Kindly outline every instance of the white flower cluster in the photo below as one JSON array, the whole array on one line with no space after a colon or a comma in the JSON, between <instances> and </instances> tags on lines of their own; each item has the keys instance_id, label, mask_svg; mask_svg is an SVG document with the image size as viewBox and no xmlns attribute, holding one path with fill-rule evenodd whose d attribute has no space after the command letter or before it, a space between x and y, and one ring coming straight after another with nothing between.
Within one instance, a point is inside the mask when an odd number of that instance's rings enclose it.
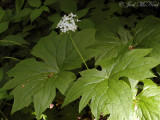
<instances>
[{"instance_id":1,"label":"white flower cluster","mask_svg":"<svg viewBox=\"0 0 160 120\"><path fill-rule=\"evenodd\" d=\"M65 14L57 25L56 29L57 28L60 28L61 32L65 33L69 31L71 31L75 32L75 31L77 28L76 22L77 22L81 21L77 19L77 15L75 15L72 13L70 13L67 17Z\"/></svg>"}]
</instances>

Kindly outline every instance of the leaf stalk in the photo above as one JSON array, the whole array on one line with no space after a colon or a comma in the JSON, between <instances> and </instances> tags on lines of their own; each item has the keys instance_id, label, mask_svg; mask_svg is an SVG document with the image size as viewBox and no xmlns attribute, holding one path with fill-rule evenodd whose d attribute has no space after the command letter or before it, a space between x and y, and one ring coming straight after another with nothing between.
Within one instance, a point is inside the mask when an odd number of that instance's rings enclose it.
<instances>
[{"instance_id":1,"label":"leaf stalk","mask_svg":"<svg viewBox=\"0 0 160 120\"><path fill-rule=\"evenodd\" d=\"M88 69L89 69L84 59L76 45L70 33L69 34L70 38L74 46L82 60L88 71Z\"/></svg>"}]
</instances>

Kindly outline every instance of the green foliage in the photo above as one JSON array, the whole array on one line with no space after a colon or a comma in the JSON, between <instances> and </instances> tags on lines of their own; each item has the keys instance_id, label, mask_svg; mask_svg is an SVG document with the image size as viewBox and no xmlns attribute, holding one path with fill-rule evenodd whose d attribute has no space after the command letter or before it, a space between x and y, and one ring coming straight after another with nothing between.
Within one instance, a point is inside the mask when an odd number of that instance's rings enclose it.
<instances>
[{"instance_id":1,"label":"green foliage","mask_svg":"<svg viewBox=\"0 0 160 120\"><path fill-rule=\"evenodd\" d=\"M39 0L28 0L30 6L35 7L40 7L41 3L41 1Z\"/></svg>"},{"instance_id":2,"label":"green foliage","mask_svg":"<svg viewBox=\"0 0 160 120\"><path fill-rule=\"evenodd\" d=\"M7 0L3 0L0 4L0 83L0 118L12 120L31 120L35 119L42 120L73 120L77 119L116 120L160 120L160 95L159 81L160 75L160 20L155 9L150 10L146 8L139 9L131 8L123 8L119 2L111 0L108 1L102 0L17 0L13 1ZM77 28L74 33L70 31L65 33L58 29L57 25L63 16L71 13L76 14L79 21L75 22L77 26L72 26Z\"/></svg>"},{"instance_id":3,"label":"green foliage","mask_svg":"<svg viewBox=\"0 0 160 120\"><path fill-rule=\"evenodd\" d=\"M41 15L42 11L42 9L35 9L31 12L30 16L31 22L32 22Z\"/></svg>"},{"instance_id":4,"label":"green foliage","mask_svg":"<svg viewBox=\"0 0 160 120\"><path fill-rule=\"evenodd\" d=\"M17 13L16 14L14 17L14 21L17 22L21 21L22 19L23 18L29 15L32 10L30 8L26 8L22 10Z\"/></svg>"},{"instance_id":5,"label":"green foliage","mask_svg":"<svg viewBox=\"0 0 160 120\"><path fill-rule=\"evenodd\" d=\"M58 88L61 93L64 94L71 83L75 79L74 74L68 71L65 70L68 70L73 69L79 67L81 64L81 60L78 55L74 48L68 35L56 35L56 33L50 33L52 34L47 37L46 37L39 41L39 42L34 48L32 52L32 54L43 59L45 63L38 62L34 59L30 59L19 62L16 67L9 71L9 73L8 73L10 77L14 76L14 79L11 80L2 88L6 90L9 89L16 87L12 92L14 96L14 105L12 110L12 114L13 113L22 108L29 105L32 101L32 97L34 96L33 100L35 108L36 114L39 117L41 114L49 105L53 100L56 94L56 88ZM91 50L85 50L85 47L93 42L95 32L96 31L91 29L89 30L85 30L77 33L74 37L74 39L78 45L77 45L80 50L86 58L89 58L93 51ZM79 41L82 39L84 41ZM61 48L61 51L58 50ZM87 35L84 34L87 33ZM21 71L19 70L22 69Z\"/></svg>"},{"instance_id":6,"label":"green foliage","mask_svg":"<svg viewBox=\"0 0 160 120\"><path fill-rule=\"evenodd\" d=\"M134 102L134 112L135 116L133 117L138 118L144 120L142 119L154 120L152 119L157 120L160 118L159 109L160 111L159 103L160 97L159 92L160 94L160 90L159 86L156 85L152 80L148 79L142 81L144 84L143 90L140 94L135 97Z\"/></svg>"},{"instance_id":7,"label":"green foliage","mask_svg":"<svg viewBox=\"0 0 160 120\"><path fill-rule=\"evenodd\" d=\"M108 110L111 115L109 116L113 119L115 117L120 120L123 119L129 119L131 113L132 99L132 93L128 85L125 83L119 80L119 78L124 77L128 77L129 79L138 80L142 80L146 78L154 77L154 76L149 70L155 66L159 64L159 62L153 59L148 57L143 57L145 56L151 51L149 50L140 50L136 49L138 50L132 50L117 59L113 60L105 61L99 64L102 66L102 71L99 71L95 69L85 71L81 73L82 78L78 79L73 86L69 91L65 100L64 105L65 105L81 96L82 96L82 98L80 102L80 106L79 110L81 111L87 104L91 99L91 109L93 114L95 115L96 119L98 119L98 118L102 112L104 113L108 113Z\"/></svg>"},{"instance_id":8,"label":"green foliage","mask_svg":"<svg viewBox=\"0 0 160 120\"><path fill-rule=\"evenodd\" d=\"M42 6L42 7L38 9L35 9L31 12L30 16L31 22L32 22L41 15L42 12L45 11L49 12L49 11L48 7L44 6Z\"/></svg>"},{"instance_id":9,"label":"green foliage","mask_svg":"<svg viewBox=\"0 0 160 120\"><path fill-rule=\"evenodd\" d=\"M91 20L87 19L83 19L83 21L82 19L80 23L78 23L79 28L81 29L94 28L95 28L95 26L93 22Z\"/></svg>"},{"instance_id":10,"label":"green foliage","mask_svg":"<svg viewBox=\"0 0 160 120\"><path fill-rule=\"evenodd\" d=\"M15 4L16 12L18 13L21 9L24 3L24 0L16 0Z\"/></svg>"},{"instance_id":11,"label":"green foliage","mask_svg":"<svg viewBox=\"0 0 160 120\"><path fill-rule=\"evenodd\" d=\"M57 0L45 0L44 5L49 5L53 3L57 2Z\"/></svg>"},{"instance_id":12,"label":"green foliage","mask_svg":"<svg viewBox=\"0 0 160 120\"><path fill-rule=\"evenodd\" d=\"M5 10L0 10L0 23L5 13Z\"/></svg>"},{"instance_id":13,"label":"green foliage","mask_svg":"<svg viewBox=\"0 0 160 120\"><path fill-rule=\"evenodd\" d=\"M159 23L160 19L152 16L150 16L148 17L143 20L139 22L139 25L138 23L136 27L136 31L137 31L135 36L134 39L134 44L135 42L138 47L153 48L153 50L151 54L151 56L155 57L156 59L160 59L159 52L159 45L160 39L159 35L160 31L159 27L160 25Z\"/></svg>"},{"instance_id":14,"label":"green foliage","mask_svg":"<svg viewBox=\"0 0 160 120\"><path fill-rule=\"evenodd\" d=\"M1 22L0 25L0 33L2 33L8 29L9 22Z\"/></svg>"},{"instance_id":15,"label":"green foliage","mask_svg":"<svg viewBox=\"0 0 160 120\"><path fill-rule=\"evenodd\" d=\"M4 72L3 74L3 68L0 68L0 82L2 80L3 76Z\"/></svg>"},{"instance_id":16,"label":"green foliage","mask_svg":"<svg viewBox=\"0 0 160 120\"><path fill-rule=\"evenodd\" d=\"M4 39L0 41L0 45L5 46L18 45L22 46L22 44L27 44L27 43L21 36L17 35L9 35L4 38Z\"/></svg>"},{"instance_id":17,"label":"green foliage","mask_svg":"<svg viewBox=\"0 0 160 120\"><path fill-rule=\"evenodd\" d=\"M62 0L59 0L59 2L61 10L67 13L74 12L77 10L77 0L64 0L66 1Z\"/></svg>"}]
</instances>

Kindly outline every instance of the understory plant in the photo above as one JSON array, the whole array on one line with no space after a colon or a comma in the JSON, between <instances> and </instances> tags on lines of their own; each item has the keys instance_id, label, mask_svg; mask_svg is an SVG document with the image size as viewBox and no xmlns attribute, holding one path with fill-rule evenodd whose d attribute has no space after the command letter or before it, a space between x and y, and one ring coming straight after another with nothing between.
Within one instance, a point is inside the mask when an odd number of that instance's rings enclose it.
<instances>
[{"instance_id":1,"label":"understory plant","mask_svg":"<svg viewBox=\"0 0 160 120\"><path fill-rule=\"evenodd\" d=\"M24 119L29 120L33 119L60 120L67 120L84 119L86 114L89 119L96 120L102 119L111 120L160 120L160 89L159 85L160 63L160 18L148 14L144 17L139 15L135 16L133 15L126 17L123 16L123 10L116 1L107 3L104 1L92 0L87 2L83 0L82 1L74 0L42 0L15 0L15 7L6 9L5 6L0 8L0 48L3 53L0 54L2 67L0 69L0 81L1 85L0 92L1 106L0 111L2 118L7 119L5 115L5 110L10 112L14 116L9 115L11 120L17 120L22 118L16 117L16 113L20 112L26 115L30 114L30 117ZM11 105L11 111L3 107L7 104Z\"/></svg>"}]
</instances>

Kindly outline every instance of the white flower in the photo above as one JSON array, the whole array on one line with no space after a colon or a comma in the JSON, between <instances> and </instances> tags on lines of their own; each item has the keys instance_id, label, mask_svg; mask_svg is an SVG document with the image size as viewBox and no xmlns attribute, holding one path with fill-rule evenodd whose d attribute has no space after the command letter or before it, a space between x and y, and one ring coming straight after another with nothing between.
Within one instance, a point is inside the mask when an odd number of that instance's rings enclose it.
<instances>
[{"instance_id":1,"label":"white flower","mask_svg":"<svg viewBox=\"0 0 160 120\"><path fill-rule=\"evenodd\" d=\"M77 22L81 21L77 19L77 15L75 15L72 13L71 13L67 16L68 15L64 15L57 25L56 29L57 28L60 28L61 32L65 33L69 31L71 31L75 32L77 28L76 22Z\"/></svg>"}]
</instances>

